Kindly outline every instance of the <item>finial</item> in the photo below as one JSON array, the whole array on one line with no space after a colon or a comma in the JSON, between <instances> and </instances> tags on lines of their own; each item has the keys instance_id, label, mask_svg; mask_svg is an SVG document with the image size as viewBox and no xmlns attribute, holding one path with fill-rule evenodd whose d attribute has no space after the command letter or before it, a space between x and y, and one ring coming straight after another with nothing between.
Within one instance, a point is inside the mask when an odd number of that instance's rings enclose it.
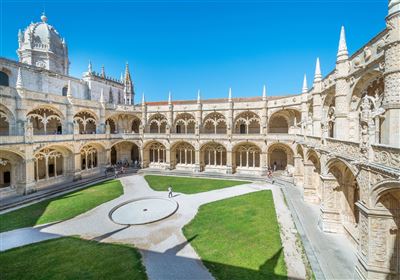
<instances>
[{"instance_id":1,"label":"finial","mask_svg":"<svg viewBox=\"0 0 400 280\"><path fill-rule=\"evenodd\" d=\"M233 89L229 88L228 99L228 101L232 101L232 90Z\"/></svg>"},{"instance_id":2,"label":"finial","mask_svg":"<svg viewBox=\"0 0 400 280\"><path fill-rule=\"evenodd\" d=\"M142 96L142 105L145 105L145 94L143 91Z\"/></svg>"},{"instance_id":3,"label":"finial","mask_svg":"<svg viewBox=\"0 0 400 280\"><path fill-rule=\"evenodd\" d=\"M314 82L321 82L322 80L322 76L321 71L320 60L318 56L316 63L315 73Z\"/></svg>"},{"instance_id":4,"label":"finial","mask_svg":"<svg viewBox=\"0 0 400 280\"><path fill-rule=\"evenodd\" d=\"M23 88L23 83L21 69L19 66L18 71L16 84L16 88L18 89Z\"/></svg>"},{"instance_id":5,"label":"finial","mask_svg":"<svg viewBox=\"0 0 400 280\"><path fill-rule=\"evenodd\" d=\"M308 92L308 87L307 78L306 74L304 74L304 78L303 83L302 92L303 94Z\"/></svg>"},{"instance_id":6,"label":"finial","mask_svg":"<svg viewBox=\"0 0 400 280\"><path fill-rule=\"evenodd\" d=\"M201 103L201 95L200 88L197 93L197 103Z\"/></svg>"},{"instance_id":7,"label":"finial","mask_svg":"<svg viewBox=\"0 0 400 280\"><path fill-rule=\"evenodd\" d=\"M88 73L91 74L93 72L92 68L92 64L90 60L89 59L88 69Z\"/></svg>"},{"instance_id":8,"label":"finial","mask_svg":"<svg viewBox=\"0 0 400 280\"><path fill-rule=\"evenodd\" d=\"M168 104L172 104L172 100L171 91L169 91L168 98Z\"/></svg>"},{"instance_id":9,"label":"finial","mask_svg":"<svg viewBox=\"0 0 400 280\"><path fill-rule=\"evenodd\" d=\"M339 61L343 60L347 60L348 58L348 53L346 40L345 29L343 25L341 28L339 46L337 56L337 60Z\"/></svg>"},{"instance_id":10,"label":"finial","mask_svg":"<svg viewBox=\"0 0 400 280\"><path fill-rule=\"evenodd\" d=\"M263 85L263 89L262 98L264 101L267 99L267 92L266 85Z\"/></svg>"},{"instance_id":11,"label":"finial","mask_svg":"<svg viewBox=\"0 0 400 280\"><path fill-rule=\"evenodd\" d=\"M45 12L42 12L42 14L41 18L42 22L46 23L48 19L45 14Z\"/></svg>"},{"instance_id":12,"label":"finial","mask_svg":"<svg viewBox=\"0 0 400 280\"><path fill-rule=\"evenodd\" d=\"M102 65L101 70L101 76L102 78L106 78L104 65Z\"/></svg>"},{"instance_id":13,"label":"finial","mask_svg":"<svg viewBox=\"0 0 400 280\"><path fill-rule=\"evenodd\" d=\"M123 79L123 74L121 71L120 76L120 81L122 84L124 80Z\"/></svg>"}]
</instances>

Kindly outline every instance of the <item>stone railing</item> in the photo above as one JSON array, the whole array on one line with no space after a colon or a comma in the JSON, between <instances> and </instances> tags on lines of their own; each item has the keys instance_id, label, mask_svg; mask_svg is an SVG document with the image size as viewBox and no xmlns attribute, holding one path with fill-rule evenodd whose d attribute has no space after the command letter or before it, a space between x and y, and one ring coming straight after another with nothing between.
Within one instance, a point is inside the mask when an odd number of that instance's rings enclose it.
<instances>
[{"instance_id":1,"label":"stone railing","mask_svg":"<svg viewBox=\"0 0 400 280\"><path fill-rule=\"evenodd\" d=\"M328 151L326 152L332 153L336 155L357 160L361 158L360 148L358 143L347 141L339 140L331 138L327 138L326 141L326 145L325 145L321 147L322 149Z\"/></svg>"},{"instance_id":2,"label":"stone railing","mask_svg":"<svg viewBox=\"0 0 400 280\"><path fill-rule=\"evenodd\" d=\"M374 162L393 168L400 169L400 148L395 148L383 145L372 145L373 150L374 154Z\"/></svg>"},{"instance_id":3,"label":"stone railing","mask_svg":"<svg viewBox=\"0 0 400 280\"><path fill-rule=\"evenodd\" d=\"M23 143L24 141L24 136L0 136L0 145L15 144Z\"/></svg>"},{"instance_id":4,"label":"stone railing","mask_svg":"<svg viewBox=\"0 0 400 280\"><path fill-rule=\"evenodd\" d=\"M266 137L262 137L265 138L269 141L291 141L295 140L296 136L297 135L292 134L268 133Z\"/></svg>"},{"instance_id":5,"label":"stone railing","mask_svg":"<svg viewBox=\"0 0 400 280\"><path fill-rule=\"evenodd\" d=\"M0 96L15 96L16 92L14 88L4 86L0 86Z\"/></svg>"}]
</instances>

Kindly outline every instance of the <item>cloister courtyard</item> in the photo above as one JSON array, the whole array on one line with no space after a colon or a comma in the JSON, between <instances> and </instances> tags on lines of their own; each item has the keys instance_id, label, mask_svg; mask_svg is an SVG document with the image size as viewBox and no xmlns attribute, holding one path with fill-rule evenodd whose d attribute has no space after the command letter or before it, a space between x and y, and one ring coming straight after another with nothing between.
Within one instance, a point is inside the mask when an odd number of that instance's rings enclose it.
<instances>
[{"instance_id":1,"label":"cloister courtyard","mask_svg":"<svg viewBox=\"0 0 400 280\"><path fill-rule=\"evenodd\" d=\"M2 211L0 228L1 248L0 258L2 279L200 279L312 279L314 275L287 205L279 187L263 182L234 181L230 180L133 174L117 179L107 180L81 189L69 192L9 211ZM160 220L137 225L115 223L110 214L115 207L131 200L156 199L175 201L178 206L176 211ZM173 198L168 198L167 186L173 186ZM148 209L140 209L152 212L150 204ZM155 208L161 208L158 203Z\"/></svg>"}]
</instances>

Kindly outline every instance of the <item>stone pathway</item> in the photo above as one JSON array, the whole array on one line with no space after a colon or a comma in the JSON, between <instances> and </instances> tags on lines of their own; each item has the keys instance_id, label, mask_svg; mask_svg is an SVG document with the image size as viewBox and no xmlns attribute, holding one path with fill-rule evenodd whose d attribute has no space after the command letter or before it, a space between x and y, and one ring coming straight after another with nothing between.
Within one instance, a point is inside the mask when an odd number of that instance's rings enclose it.
<instances>
[{"instance_id":1,"label":"stone pathway","mask_svg":"<svg viewBox=\"0 0 400 280\"><path fill-rule=\"evenodd\" d=\"M149 279L163 280L172 279L214 279L202 263L198 255L182 233L182 228L195 217L199 207L203 204L266 189L271 189L273 193L278 219L282 229L281 236L283 241L285 258L288 268L289 278L298 279L305 279L305 268L301 258L300 250L296 244L296 231L288 209L285 204L281 191L277 187L266 184L249 184L191 195L177 194L174 198L179 204L178 211L169 218L152 224L132 226L123 226L113 223L108 216L110 210L121 203L129 200L147 196L158 196L167 197L167 192L157 192L152 190L142 176L135 175L120 179L124 187L124 195L116 199L103 204L85 213L67 221L31 228L20 229L0 234L0 250L6 250L11 248L62 236L78 235L86 239L91 239L103 242L108 242L132 244L141 251Z\"/></svg>"},{"instance_id":2,"label":"stone pathway","mask_svg":"<svg viewBox=\"0 0 400 280\"><path fill-rule=\"evenodd\" d=\"M304 202L302 195L302 191L299 187L295 187L291 185L287 185L283 187L285 191L285 195L288 201L293 207L297 215L298 220L301 224L302 230L301 234L308 240L307 244L304 244L305 248L309 248L308 255L313 255L309 259L316 275L317 279L342 279L340 280L354 279L355 267L357 259L355 252L356 250L349 240L342 234L332 234L323 232L318 225L320 213L319 205L315 205ZM315 271L320 267L320 271Z\"/></svg>"}]
</instances>

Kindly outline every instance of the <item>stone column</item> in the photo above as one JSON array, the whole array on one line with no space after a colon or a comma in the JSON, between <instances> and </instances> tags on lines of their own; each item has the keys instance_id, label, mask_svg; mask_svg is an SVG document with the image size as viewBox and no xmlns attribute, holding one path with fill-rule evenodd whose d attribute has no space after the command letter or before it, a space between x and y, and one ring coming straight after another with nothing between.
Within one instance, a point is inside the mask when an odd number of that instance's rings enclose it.
<instances>
[{"instance_id":1,"label":"stone column","mask_svg":"<svg viewBox=\"0 0 400 280\"><path fill-rule=\"evenodd\" d=\"M82 179L81 170L81 157L80 152L78 152L73 154L74 161L74 165L73 170L74 170L73 175L74 178L72 179L75 181Z\"/></svg>"},{"instance_id":2,"label":"stone column","mask_svg":"<svg viewBox=\"0 0 400 280\"><path fill-rule=\"evenodd\" d=\"M233 165L232 167L233 163L232 160L233 152L231 150L227 150L226 168L226 173L228 174L232 174L233 172Z\"/></svg>"},{"instance_id":3,"label":"stone column","mask_svg":"<svg viewBox=\"0 0 400 280\"><path fill-rule=\"evenodd\" d=\"M384 94L384 102L383 106L386 111L385 115L385 119L383 123L383 136L382 143L385 144L396 147L400 147L400 93L399 95L400 87L400 55L399 57L400 49L400 2L393 0L389 2L389 14L386 19L388 31L387 43L384 48L385 52L385 60L384 81L385 85Z\"/></svg>"},{"instance_id":4,"label":"stone column","mask_svg":"<svg viewBox=\"0 0 400 280\"><path fill-rule=\"evenodd\" d=\"M72 104L68 104L67 107L66 113L65 128L63 128L63 134L74 134L74 126L73 122L74 112L74 108Z\"/></svg>"},{"instance_id":5,"label":"stone column","mask_svg":"<svg viewBox=\"0 0 400 280\"><path fill-rule=\"evenodd\" d=\"M364 203L356 203L360 210L359 231L359 244L357 250L357 254L358 260L356 266L355 278L358 279L368 280L377 279L377 280L396 279L396 266L398 266L399 250L396 245L398 232L398 226L395 222L391 213L385 209L369 209Z\"/></svg>"},{"instance_id":6,"label":"stone column","mask_svg":"<svg viewBox=\"0 0 400 280\"><path fill-rule=\"evenodd\" d=\"M323 187L322 202L320 210L321 210L321 214L320 218L321 220L320 225L322 230L326 232L341 233L343 230L340 219L340 205L338 199L340 196L339 185L333 175L321 175L321 178Z\"/></svg>"},{"instance_id":7,"label":"stone column","mask_svg":"<svg viewBox=\"0 0 400 280\"><path fill-rule=\"evenodd\" d=\"M313 179L314 179L314 167L313 163L309 162L305 162L304 165L304 176L303 180L304 192L304 200L307 202L317 204L319 203L319 198L318 198L316 186Z\"/></svg>"},{"instance_id":8,"label":"stone column","mask_svg":"<svg viewBox=\"0 0 400 280\"><path fill-rule=\"evenodd\" d=\"M100 111L99 122L97 125L96 130L97 130L96 133L100 134L104 134L105 132L105 109L102 104L100 107Z\"/></svg>"},{"instance_id":9,"label":"stone column","mask_svg":"<svg viewBox=\"0 0 400 280\"><path fill-rule=\"evenodd\" d=\"M197 109L195 113L196 125L195 129L195 133L198 137L200 135L200 131L202 126L202 105L200 101L200 99L198 99L197 104Z\"/></svg>"},{"instance_id":10,"label":"stone column","mask_svg":"<svg viewBox=\"0 0 400 280\"><path fill-rule=\"evenodd\" d=\"M19 174L23 176L17 176L22 179L17 185L17 193L20 194L29 194L36 191L35 182L35 160L33 154L33 149L31 145L26 145L25 152L25 159L23 163L21 163L23 168L19 169L25 174Z\"/></svg>"},{"instance_id":11,"label":"stone column","mask_svg":"<svg viewBox=\"0 0 400 280\"><path fill-rule=\"evenodd\" d=\"M144 149L143 144L139 149L141 150L139 150L140 152L140 160L141 168L145 168L146 162L144 154L146 153L144 153Z\"/></svg>"},{"instance_id":12,"label":"stone column","mask_svg":"<svg viewBox=\"0 0 400 280\"><path fill-rule=\"evenodd\" d=\"M298 156L294 156L294 160L295 170L293 175L294 177L294 182L297 186L302 187L303 187L303 180L304 170L303 159L301 156L297 155Z\"/></svg>"},{"instance_id":13,"label":"stone column","mask_svg":"<svg viewBox=\"0 0 400 280\"><path fill-rule=\"evenodd\" d=\"M200 172L201 168L200 167L200 151L201 153L200 149L196 149L195 152L195 166L194 171L196 172Z\"/></svg>"},{"instance_id":14,"label":"stone column","mask_svg":"<svg viewBox=\"0 0 400 280\"><path fill-rule=\"evenodd\" d=\"M267 152L266 150L262 150L260 154L260 163L261 175L263 176L267 174L267 168L268 170L267 161Z\"/></svg>"},{"instance_id":15,"label":"stone column","mask_svg":"<svg viewBox=\"0 0 400 280\"><path fill-rule=\"evenodd\" d=\"M170 148L168 148L164 151L166 151L166 159L165 157L166 163L166 168L168 169L172 169L171 162L171 152Z\"/></svg>"},{"instance_id":16,"label":"stone column","mask_svg":"<svg viewBox=\"0 0 400 280\"><path fill-rule=\"evenodd\" d=\"M111 165L111 148L107 149L106 150L106 165Z\"/></svg>"},{"instance_id":17,"label":"stone column","mask_svg":"<svg viewBox=\"0 0 400 280\"><path fill-rule=\"evenodd\" d=\"M308 112L307 103L308 95L307 93L303 93L301 99L302 97L301 110L301 133L302 135L306 135L307 133L307 129L306 124L307 126Z\"/></svg>"}]
</instances>

